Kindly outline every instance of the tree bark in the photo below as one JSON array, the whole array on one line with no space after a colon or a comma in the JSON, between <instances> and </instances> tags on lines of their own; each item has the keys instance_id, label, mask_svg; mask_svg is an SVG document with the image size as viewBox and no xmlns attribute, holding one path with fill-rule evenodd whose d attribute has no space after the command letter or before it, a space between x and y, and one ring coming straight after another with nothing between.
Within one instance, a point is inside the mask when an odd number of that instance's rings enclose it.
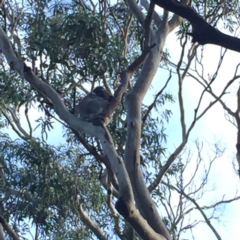
<instances>
[{"instance_id":1,"label":"tree bark","mask_svg":"<svg viewBox=\"0 0 240 240\"><path fill-rule=\"evenodd\" d=\"M153 0L153 2L157 5L182 17L186 19L191 23L192 27L192 32L187 34L189 34L192 38L192 42L197 42L202 45L208 44L212 44L220 46L229 49L239 52L240 52L240 39L228 35L221 32L209 24L192 8L186 4L172 0Z\"/></svg>"},{"instance_id":2,"label":"tree bark","mask_svg":"<svg viewBox=\"0 0 240 240\"><path fill-rule=\"evenodd\" d=\"M6 240L3 229L2 224L0 224L0 240Z\"/></svg>"}]
</instances>

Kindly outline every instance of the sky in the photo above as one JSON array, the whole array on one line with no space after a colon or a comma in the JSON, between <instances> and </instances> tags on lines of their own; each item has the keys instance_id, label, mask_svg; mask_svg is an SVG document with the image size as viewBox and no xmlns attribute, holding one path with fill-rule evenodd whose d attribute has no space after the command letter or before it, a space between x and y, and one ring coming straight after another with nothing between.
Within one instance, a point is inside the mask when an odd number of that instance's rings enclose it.
<instances>
[{"instance_id":1,"label":"sky","mask_svg":"<svg viewBox=\"0 0 240 240\"><path fill-rule=\"evenodd\" d=\"M217 103L196 125L189 138L189 144L190 148L195 147L193 143L197 138L205 144L204 149L206 160L208 157L210 145L216 142L220 142L222 146L226 148L225 153L213 166L209 181L209 189L213 188L214 192L207 192L204 196L204 200L207 204L212 203L216 200L220 201L224 194L226 198L234 197L238 190L238 196L240 191L239 185L240 183L238 176L234 170L232 162L236 162L235 156L236 152L235 146L237 129L224 118L224 111L221 105ZM221 217L221 222L212 222L223 239L240 240L240 230L239 226L240 220L240 214L239 201L237 201L226 205L224 213ZM234 74L236 65L239 63L239 53L228 51L223 61L223 65L214 83L213 87L218 94ZM183 90L184 94L185 112L189 123L190 123L197 105L198 99L201 93L202 89L198 83L193 79L185 79L186 83ZM168 147L174 149L181 142L181 129L179 123L179 112L177 104L173 104L173 115L166 130L169 137ZM220 47L211 45L204 46L204 65L205 73L214 74L217 66L220 54ZM239 85L239 79L230 89L229 92L223 99L232 110L236 111L236 92ZM170 52L172 59L178 59L180 48L177 47L176 40L174 33L167 37L166 46ZM194 229L196 239L215 239L214 234L203 224ZM176 87L177 83L177 78L175 77L166 90L176 95L177 91ZM213 99L206 93L202 106L207 106ZM167 79L168 75L163 72L159 71L154 81L162 78ZM176 45L176 49L171 47ZM196 215L197 219L200 217ZM155 85L159 83L153 83Z\"/></svg>"},{"instance_id":2,"label":"sky","mask_svg":"<svg viewBox=\"0 0 240 240\"><path fill-rule=\"evenodd\" d=\"M192 149L196 138L204 142L207 158L210 151L210 145L220 141L222 146L226 148L224 156L217 160L213 167L211 177L209 180L209 191L204 197L203 204L208 204L221 199L224 194L227 199L233 197L238 189L239 192L239 178L233 168L232 161L235 161L236 128L228 122L224 117L224 112L220 104L216 104L197 124L190 136L189 141L189 145ZM214 226L217 230L223 239L240 240L240 230L239 226L240 220L240 214L239 201L225 205L225 212L221 217L221 222L213 222ZM232 77L236 66L239 62L239 53L228 51L224 61L223 67L220 71L218 76L214 84L216 91L220 91ZM186 115L188 124L193 116L201 89L197 83L192 79L186 79L186 85L184 88L184 98ZM169 155L181 141L181 129L179 123L179 112L177 104L170 104L173 114L166 131L169 140L168 145ZM204 53L206 75L207 73L213 74L218 63L220 47L210 45L206 45ZM179 48L176 42L176 38L173 32L167 39L165 47L169 49L172 60L178 59L179 53ZM204 224L200 224L194 231L197 240L204 239L216 239L211 231ZM55 144L63 142L61 124L54 124L54 128L48 137L48 142ZM168 79L168 72L159 70L152 85L151 93L157 92L161 88L162 80ZM235 93L239 83L238 81L230 90L234 93L229 93L224 99L233 110L236 109L236 97ZM166 91L171 93L176 96L177 92L177 79L174 75ZM39 115L38 109L31 109L29 114L34 122ZM213 99L206 94L203 104L206 105ZM191 217L198 219L202 217L197 214ZM152 98L148 97L144 101L150 103ZM186 233L187 240L193 238ZM35 131L35 136L39 136L39 131ZM172 46L176 46L174 49Z\"/></svg>"}]
</instances>

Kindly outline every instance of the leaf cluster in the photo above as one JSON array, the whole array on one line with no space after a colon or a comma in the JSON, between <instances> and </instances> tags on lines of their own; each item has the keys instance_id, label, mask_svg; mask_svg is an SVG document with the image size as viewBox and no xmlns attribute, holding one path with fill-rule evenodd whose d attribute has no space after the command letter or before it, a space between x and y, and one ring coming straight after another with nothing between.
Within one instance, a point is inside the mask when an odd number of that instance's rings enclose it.
<instances>
[{"instance_id":1,"label":"leaf cluster","mask_svg":"<svg viewBox=\"0 0 240 240\"><path fill-rule=\"evenodd\" d=\"M0 146L2 150L0 155L1 163L5 175L1 177L1 197L6 219L15 219L16 223L25 222L26 218L31 219L34 224L42 229L44 234L54 231L62 226L66 226L65 222L80 221L78 212L79 204L76 200L80 197L81 201L88 210L93 208L95 212L102 211L104 196L98 180L97 168L92 165L89 169L89 165L92 160L86 157L76 157L79 155L72 148L60 147L57 148L38 141L32 141L26 142L19 140L12 141L7 135L1 135ZM94 216L99 223L98 216Z\"/></svg>"}]
</instances>

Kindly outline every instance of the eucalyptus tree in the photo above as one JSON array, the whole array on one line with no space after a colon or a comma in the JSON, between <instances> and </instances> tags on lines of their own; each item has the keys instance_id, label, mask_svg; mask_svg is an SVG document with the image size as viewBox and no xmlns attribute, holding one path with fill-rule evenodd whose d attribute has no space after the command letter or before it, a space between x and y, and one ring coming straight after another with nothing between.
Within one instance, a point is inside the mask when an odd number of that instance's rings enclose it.
<instances>
[{"instance_id":1,"label":"eucalyptus tree","mask_svg":"<svg viewBox=\"0 0 240 240\"><path fill-rule=\"evenodd\" d=\"M184 155L189 136L196 123L225 93L227 89L237 78L236 76L204 110L200 109L201 96L190 125L186 124L183 88L183 80L188 74L193 60L198 62L197 54L198 44L192 44L185 58L187 42L191 41L187 34L190 27L180 16L155 7L155 2L127 0L114 2L106 1L30 1L25 0L21 2L5 1L1 7L0 45L1 49L1 128L11 127L17 137L1 132L1 199L0 222L7 235L14 239L29 238L31 233L34 239L89 239L93 238L106 239L179 239L184 231L192 228L201 221L189 223L183 217L196 209L218 240L222 238L209 220L215 217L215 206L239 199L220 200L214 205L201 207L197 200L201 197L207 182L212 162L224 153L216 147L214 156L210 161L203 181L196 190L194 179L202 163L200 143L196 142L197 152L199 153L193 177L186 181L184 179L190 159ZM92 90L100 85L113 95L109 105L97 118L87 121L76 114L76 109L80 100ZM178 94L177 99L180 115L181 141L170 154L166 151L168 140L164 129L173 112L165 105L174 102L175 98L165 90L172 78L173 71L178 80ZM167 36L176 29L181 46L182 52L177 64L172 63L167 52L164 48ZM196 1L191 5L201 14L202 9L208 12L202 18L216 26L219 12L212 10L216 1L204 2ZM155 75L160 68L169 69L169 76L161 80L150 105L143 101L149 90ZM48 138L62 130L61 141L49 142ZM231 9L222 13L221 17L229 17L233 15L234 5L230 5ZM180 198L175 210L171 197L174 192ZM202 95L210 89L210 84L204 82ZM34 108L39 110L35 119L31 114ZM203 209L212 209L212 215L207 215ZM218 3L219 10L226 10L224 4ZM4 232L0 228L1 239L5 239ZM106 120L110 115L112 119L108 125ZM187 1L180 1L187 6Z\"/></svg>"}]
</instances>

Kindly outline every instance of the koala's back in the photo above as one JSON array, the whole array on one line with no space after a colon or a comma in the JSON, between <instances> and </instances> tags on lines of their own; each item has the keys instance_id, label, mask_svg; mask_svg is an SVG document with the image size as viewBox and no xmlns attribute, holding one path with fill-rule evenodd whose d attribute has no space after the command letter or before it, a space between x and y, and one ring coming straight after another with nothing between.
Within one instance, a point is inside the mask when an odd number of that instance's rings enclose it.
<instances>
[{"instance_id":1,"label":"koala's back","mask_svg":"<svg viewBox=\"0 0 240 240\"><path fill-rule=\"evenodd\" d=\"M76 113L81 115L79 116L85 118L89 118L91 119L98 116L104 109L106 109L110 102L100 97L93 93L89 93L86 97L84 97L76 107Z\"/></svg>"}]
</instances>

